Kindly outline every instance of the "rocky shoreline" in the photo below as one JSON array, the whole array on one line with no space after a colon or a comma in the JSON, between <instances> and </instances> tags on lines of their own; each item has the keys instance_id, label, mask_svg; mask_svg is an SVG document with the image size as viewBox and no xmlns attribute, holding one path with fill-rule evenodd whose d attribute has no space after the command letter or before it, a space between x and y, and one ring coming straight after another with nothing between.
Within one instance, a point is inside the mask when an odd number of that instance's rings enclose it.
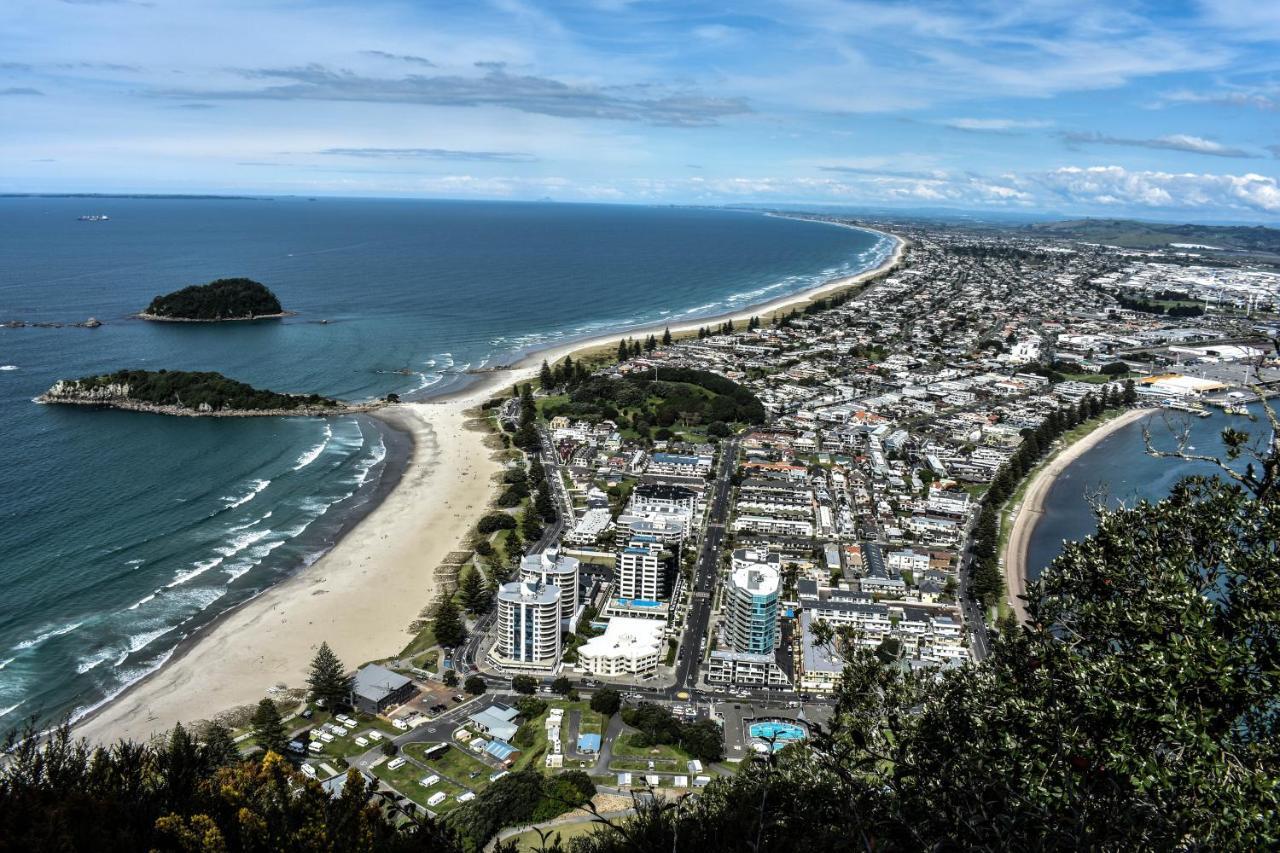
<instances>
[{"instance_id":1,"label":"rocky shoreline","mask_svg":"<svg viewBox=\"0 0 1280 853\"><path fill-rule=\"evenodd\" d=\"M191 323L210 324L228 322L245 322L258 320L279 319L296 315L297 312L283 311L278 313L230 317L212 318L208 319L175 317L151 314L142 312L132 316L137 319L153 322L178 323Z\"/></svg>"},{"instance_id":2,"label":"rocky shoreline","mask_svg":"<svg viewBox=\"0 0 1280 853\"><path fill-rule=\"evenodd\" d=\"M385 400L366 403L343 403L338 406L297 407L292 409L214 410L203 410L173 405L161 405L115 397L99 397L87 398L56 395L47 392L34 399L35 403L53 405L74 405L173 416L190 417L329 417L371 412L389 405Z\"/></svg>"}]
</instances>

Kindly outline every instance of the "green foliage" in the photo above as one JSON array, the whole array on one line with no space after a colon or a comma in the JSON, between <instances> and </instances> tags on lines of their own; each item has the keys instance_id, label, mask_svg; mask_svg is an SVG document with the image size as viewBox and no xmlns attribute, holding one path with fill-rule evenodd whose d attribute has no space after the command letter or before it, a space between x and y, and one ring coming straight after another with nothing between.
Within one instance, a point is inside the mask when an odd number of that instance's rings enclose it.
<instances>
[{"instance_id":1,"label":"green foliage","mask_svg":"<svg viewBox=\"0 0 1280 853\"><path fill-rule=\"evenodd\" d=\"M475 615L487 612L492 603L492 599L482 579L480 570L474 566L461 578L459 591L463 604L467 611Z\"/></svg>"},{"instance_id":2,"label":"green foliage","mask_svg":"<svg viewBox=\"0 0 1280 853\"><path fill-rule=\"evenodd\" d=\"M447 648L452 648L460 645L466 640L467 632L461 613L451 595L443 594L436 606L433 621L433 633L440 645Z\"/></svg>"},{"instance_id":3,"label":"green foliage","mask_svg":"<svg viewBox=\"0 0 1280 853\"><path fill-rule=\"evenodd\" d=\"M255 741L265 751L271 751L282 755L287 751L288 735L274 701L264 697L258 704L251 720L252 734Z\"/></svg>"},{"instance_id":4,"label":"green foliage","mask_svg":"<svg viewBox=\"0 0 1280 853\"><path fill-rule=\"evenodd\" d=\"M1273 469L1250 490L1221 480L1192 478L1176 486L1168 500L1102 513L1096 535L1067 547L1029 591L1029 625L1006 627L982 662L925 675L883 663L867 649L851 651L829 725L814 730L813 749L790 747L775 756L758 757L736 776L718 779L681 808L642 807L621 833L596 834L575 846L576 853L655 849L808 851L819 850L1256 850L1280 846L1280 710L1275 701L1280 692L1280 508Z\"/></svg>"},{"instance_id":5,"label":"green foliage","mask_svg":"<svg viewBox=\"0 0 1280 853\"><path fill-rule=\"evenodd\" d=\"M158 851L165 853L247 853L259 851L354 853L373 850L382 853L461 853L461 846L430 819L398 825L397 814L384 814L359 774L352 774L338 796L332 797L316 782L294 771L278 753L247 761L226 753L223 729L211 728L201 743L178 726L167 740L150 745L122 742L96 752L84 742L72 740L65 726L42 740L29 731L11 736L6 745L8 760L0 769L0 850L111 853Z\"/></svg>"},{"instance_id":6,"label":"green foliage","mask_svg":"<svg viewBox=\"0 0 1280 853\"><path fill-rule=\"evenodd\" d=\"M678 745L694 757L707 762L723 760L723 734L718 725L709 720L687 723L680 721L665 708L651 703L641 702L638 706L622 708L622 719L628 725L638 730L631 742L640 747L665 744Z\"/></svg>"},{"instance_id":7,"label":"green foliage","mask_svg":"<svg viewBox=\"0 0 1280 853\"><path fill-rule=\"evenodd\" d=\"M551 685L551 690L555 693L562 696L568 694L573 688L573 684L570 679L563 675L556 678Z\"/></svg>"},{"instance_id":8,"label":"green foliage","mask_svg":"<svg viewBox=\"0 0 1280 853\"><path fill-rule=\"evenodd\" d=\"M313 699L322 699L328 709L335 709L349 704L353 680L347 676L345 668L342 663L326 643L322 642L312 661L308 678L310 694Z\"/></svg>"},{"instance_id":9,"label":"green foliage","mask_svg":"<svg viewBox=\"0 0 1280 853\"><path fill-rule=\"evenodd\" d=\"M283 309L278 299L265 285L247 278L217 279L205 285L192 285L173 292L155 297L143 313L148 315L173 319L210 320L245 319L260 316L280 315Z\"/></svg>"},{"instance_id":10,"label":"green foliage","mask_svg":"<svg viewBox=\"0 0 1280 853\"><path fill-rule=\"evenodd\" d=\"M337 401L314 394L306 395L283 394L257 389L214 372L123 370L114 373L85 377L67 382L69 393L89 394L112 385L128 385L127 398L135 402L194 410L206 405L213 410L257 411L264 410L292 410L302 408L339 408L342 404Z\"/></svg>"},{"instance_id":11,"label":"green foliage","mask_svg":"<svg viewBox=\"0 0 1280 853\"><path fill-rule=\"evenodd\" d=\"M618 712L621 707L622 699L620 692L612 688L599 688L593 694L590 701L591 709L602 714L607 718Z\"/></svg>"},{"instance_id":12,"label":"green foliage","mask_svg":"<svg viewBox=\"0 0 1280 853\"><path fill-rule=\"evenodd\" d=\"M546 711L548 706L546 702L532 695L524 695L517 700L515 706L518 711L520 716L526 721L536 720Z\"/></svg>"},{"instance_id":13,"label":"green foliage","mask_svg":"<svg viewBox=\"0 0 1280 853\"><path fill-rule=\"evenodd\" d=\"M477 675L467 677L464 683L464 690L471 695L479 695L486 692L487 686L483 678Z\"/></svg>"},{"instance_id":14,"label":"green foliage","mask_svg":"<svg viewBox=\"0 0 1280 853\"><path fill-rule=\"evenodd\" d=\"M520 674L512 677L511 686L513 690L519 693L530 695L536 692L538 684L538 680L529 675L524 674Z\"/></svg>"},{"instance_id":15,"label":"green foliage","mask_svg":"<svg viewBox=\"0 0 1280 853\"><path fill-rule=\"evenodd\" d=\"M482 534L490 534L499 530L505 530L514 529L517 525L516 519L507 513L493 512L483 516L477 524L477 531Z\"/></svg>"},{"instance_id":16,"label":"green foliage","mask_svg":"<svg viewBox=\"0 0 1280 853\"><path fill-rule=\"evenodd\" d=\"M445 671L443 678L443 683L448 687L456 687L459 682L459 678L456 671L451 669Z\"/></svg>"},{"instance_id":17,"label":"green foliage","mask_svg":"<svg viewBox=\"0 0 1280 853\"><path fill-rule=\"evenodd\" d=\"M640 425L632 424L638 433L653 425L670 428L678 423L687 425L719 423L763 423L765 418L764 407L751 391L717 374L692 369L663 367L657 369L657 382L651 370L621 378L592 377L581 382L571 393L568 402L545 407L543 413L547 417L563 414L597 421L622 409L639 409Z\"/></svg>"},{"instance_id":18,"label":"green foliage","mask_svg":"<svg viewBox=\"0 0 1280 853\"><path fill-rule=\"evenodd\" d=\"M589 776L581 771L568 771L558 776L544 777L535 770L527 769L506 775L481 792L476 799L458 808L448 816L445 823L459 833L468 853L482 849L487 842L504 827L547 821L588 801L595 793L595 787Z\"/></svg>"}]
</instances>

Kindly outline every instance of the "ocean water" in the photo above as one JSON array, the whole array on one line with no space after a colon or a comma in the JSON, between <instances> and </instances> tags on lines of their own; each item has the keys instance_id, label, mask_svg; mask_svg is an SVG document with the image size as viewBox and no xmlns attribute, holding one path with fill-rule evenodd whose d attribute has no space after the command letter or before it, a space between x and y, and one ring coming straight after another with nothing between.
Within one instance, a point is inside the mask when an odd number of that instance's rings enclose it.
<instances>
[{"instance_id":1,"label":"ocean water","mask_svg":"<svg viewBox=\"0 0 1280 853\"><path fill-rule=\"evenodd\" d=\"M58 379L129 367L215 370L262 387L357 399L393 393L421 397L453 390L472 380L463 370L510 362L527 351L611 329L707 316L775 298L879 263L892 245L874 233L747 212L618 206L370 200L21 199L0 198L0 320L71 324L95 316L102 328L0 328L0 730L36 714L42 721L82 715L165 662L181 639L229 608L314 561L393 478L406 440L371 417L353 416L329 419L192 419L37 405L30 401ZM265 282L297 316L283 320L221 326L147 323L129 318L156 295L192 283L241 274ZM107 213L108 223L78 222L77 215Z\"/></svg>"},{"instance_id":2,"label":"ocean water","mask_svg":"<svg viewBox=\"0 0 1280 853\"><path fill-rule=\"evenodd\" d=\"M1153 446L1162 450L1175 450L1178 435L1189 429L1188 441L1194 453L1226 458L1221 432L1228 426L1251 434L1253 442L1266 442L1271 430L1257 403L1249 408L1256 420L1226 415L1215 409L1209 418L1190 417L1182 413L1162 411L1123 427L1102 440L1065 469L1046 493L1043 515L1033 531L1028 546L1027 576L1035 579L1062 551L1064 541L1078 541L1097 530L1092 504L1100 500L1111 506L1135 504L1139 500L1157 501L1167 496L1178 481L1190 475L1214 475L1220 472L1212 463L1153 457L1144 452L1143 425L1150 431ZM1245 460L1230 464L1242 468Z\"/></svg>"}]
</instances>

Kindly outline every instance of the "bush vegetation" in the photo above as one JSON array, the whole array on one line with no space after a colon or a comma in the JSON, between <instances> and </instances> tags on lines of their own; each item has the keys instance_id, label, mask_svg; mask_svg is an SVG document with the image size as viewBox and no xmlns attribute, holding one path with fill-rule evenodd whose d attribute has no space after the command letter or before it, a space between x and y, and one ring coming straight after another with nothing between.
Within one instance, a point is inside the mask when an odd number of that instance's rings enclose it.
<instances>
[{"instance_id":1,"label":"bush vegetation","mask_svg":"<svg viewBox=\"0 0 1280 853\"><path fill-rule=\"evenodd\" d=\"M259 389L214 372L122 370L107 374L83 377L71 382L72 390L87 394L112 385L128 385L128 399L136 402L195 410L206 404L213 410L257 411L262 410L292 410L300 408L338 408L341 402L314 394L306 395L283 394Z\"/></svg>"},{"instance_id":2,"label":"bush vegetation","mask_svg":"<svg viewBox=\"0 0 1280 853\"><path fill-rule=\"evenodd\" d=\"M155 297L145 310L145 314L157 317L193 320L226 320L283 314L283 308L277 297L263 284L247 278L219 279L204 285L192 285L173 292Z\"/></svg>"}]
</instances>

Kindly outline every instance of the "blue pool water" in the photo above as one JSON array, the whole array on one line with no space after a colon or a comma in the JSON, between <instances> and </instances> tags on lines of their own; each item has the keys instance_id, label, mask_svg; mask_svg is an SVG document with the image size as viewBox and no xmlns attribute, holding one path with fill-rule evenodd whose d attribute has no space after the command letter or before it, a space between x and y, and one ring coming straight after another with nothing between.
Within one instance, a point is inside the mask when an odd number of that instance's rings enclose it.
<instances>
[{"instance_id":1,"label":"blue pool water","mask_svg":"<svg viewBox=\"0 0 1280 853\"><path fill-rule=\"evenodd\" d=\"M803 740L807 737L807 732L803 727L797 724L777 721L770 721L751 724L748 729L752 738L764 740L774 739L774 749L780 749L790 743Z\"/></svg>"}]
</instances>

